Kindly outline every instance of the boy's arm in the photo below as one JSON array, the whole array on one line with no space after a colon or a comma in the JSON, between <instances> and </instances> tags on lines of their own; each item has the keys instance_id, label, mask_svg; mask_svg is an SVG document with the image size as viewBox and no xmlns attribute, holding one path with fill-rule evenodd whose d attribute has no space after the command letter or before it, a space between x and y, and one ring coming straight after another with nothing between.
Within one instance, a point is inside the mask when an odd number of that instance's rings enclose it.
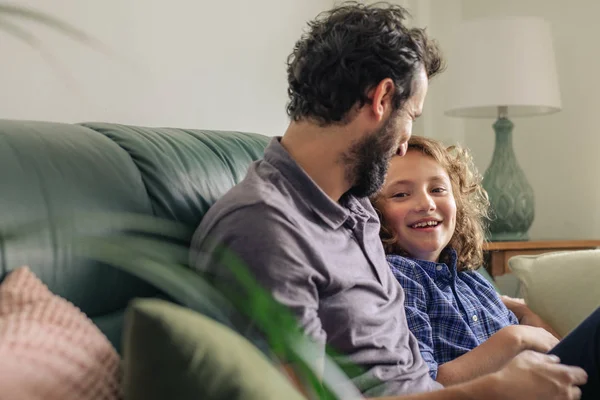
<instances>
[{"instance_id":1,"label":"boy's arm","mask_svg":"<svg viewBox=\"0 0 600 400\"><path fill-rule=\"evenodd\" d=\"M532 350L545 353L552 349L559 342L552 335L540 328L520 325L510 325L497 332L476 348L453 360L439 366L438 371L437 381L446 386L465 382L498 371L524 350Z\"/></svg>"},{"instance_id":2,"label":"boy's arm","mask_svg":"<svg viewBox=\"0 0 600 400\"><path fill-rule=\"evenodd\" d=\"M516 356L524 350L531 350L546 353L559 342L553 335L538 327L522 325L515 325L511 324L498 331L482 344L469 352L439 367L437 380L444 385L450 385L468 381L484 375L498 371ZM487 281L481 278L479 282L486 286L490 296L496 297L498 301L509 302L507 306L510 320L516 322L515 317L519 319L523 317L523 312L529 310L524 303L516 299L506 298L497 295L493 286Z\"/></svg>"},{"instance_id":3,"label":"boy's arm","mask_svg":"<svg viewBox=\"0 0 600 400\"><path fill-rule=\"evenodd\" d=\"M445 386L453 385L469 381L490 373L497 372L522 351L530 349L540 352L547 352L559 342L548 333L538 329L527 326L509 326L499 331L482 344L471 351L449 362L439 365L435 359L432 327L428 313L428 300L425 286L427 277L422 275L417 267L401 258L392 257L388 259L394 275L405 291L405 308L408 325L418 341L421 354L429 366L433 378Z\"/></svg>"}]
</instances>

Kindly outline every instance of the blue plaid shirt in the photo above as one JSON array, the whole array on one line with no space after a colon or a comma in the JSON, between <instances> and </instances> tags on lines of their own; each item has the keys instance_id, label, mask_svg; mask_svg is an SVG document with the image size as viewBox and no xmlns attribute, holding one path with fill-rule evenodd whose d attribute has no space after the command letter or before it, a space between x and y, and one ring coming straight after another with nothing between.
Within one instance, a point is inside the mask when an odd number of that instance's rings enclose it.
<instances>
[{"instance_id":1,"label":"blue plaid shirt","mask_svg":"<svg viewBox=\"0 0 600 400\"><path fill-rule=\"evenodd\" d=\"M456 251L448 249L444 252L449 264L410 259L397 255L389 255L387 259L393 273L405 292L405 310L409 328L418 340L422 357L428 363L431 377L436 380L438 366L462 355L478 346L503 327L518 323L517 318L502 302L492 285L480 274L474 271L456 272Z\"/></svg>"}]
</instances>

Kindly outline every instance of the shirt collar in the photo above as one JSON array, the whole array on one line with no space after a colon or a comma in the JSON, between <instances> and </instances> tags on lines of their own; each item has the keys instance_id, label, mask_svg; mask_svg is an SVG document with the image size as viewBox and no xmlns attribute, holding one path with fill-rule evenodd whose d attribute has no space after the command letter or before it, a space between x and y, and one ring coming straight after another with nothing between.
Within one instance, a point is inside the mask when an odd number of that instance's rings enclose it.
<instances>
[{"instance_id":1,"label":"shirt collar","mask_svg":"<svg viewBox=\"0 0 600 400\"><path fill-rule=\"evenodd\" d=\"M427 274L434 280L439 275L446 277L445 269L438 270L437 266L443 266L449 269L450 273L455 277L457 273L456 262L457 264L457 254L455 250L447 246L440 254L440 261L446 261L444 262L435 262L427 261L423 260L413 259L412 260L420 265Z\"/></svg>"},{"instance_id":2,"label":"shirt collar","mask_svg":"<svg viewBox=\"0 0 600 400\"><path fill-rule=\"evenodd\" d=\"M281 137L274 137L267 146L265 150L263 159L267 162L276 167L277 169L292 186L306 205L314 211L316 215L332 228L337 229L344 224L349 217L349 209L333 201L312 179L296 162L287 151L280 143ZM350 207L353 213L358 213L354 208L362 208L362 205L352 196L346 196L341 203Z\"/></svg>"}]
</instances>

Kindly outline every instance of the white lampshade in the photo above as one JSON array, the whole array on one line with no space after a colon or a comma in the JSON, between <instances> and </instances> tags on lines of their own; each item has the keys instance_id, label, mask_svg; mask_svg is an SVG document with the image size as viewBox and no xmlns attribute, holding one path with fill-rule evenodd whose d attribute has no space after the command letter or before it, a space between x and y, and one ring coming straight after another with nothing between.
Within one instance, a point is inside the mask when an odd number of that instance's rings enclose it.
<instances>
[{"instance_id":1,"label":"white lampshade","mask_svg":"<svg viewBox=\"0 0 600 400\"><path fill-rule=\"evenodd\" d=\"M485 118L498 116L498 107L502 106L507 107L509 117L531 116L556 112L562 109L550 25L540 17L503 17L472 20L463 22L458 31L456 39L456 48L449 58L450 89L446 115L459 117Z\"/></svg>"}]
</instances>

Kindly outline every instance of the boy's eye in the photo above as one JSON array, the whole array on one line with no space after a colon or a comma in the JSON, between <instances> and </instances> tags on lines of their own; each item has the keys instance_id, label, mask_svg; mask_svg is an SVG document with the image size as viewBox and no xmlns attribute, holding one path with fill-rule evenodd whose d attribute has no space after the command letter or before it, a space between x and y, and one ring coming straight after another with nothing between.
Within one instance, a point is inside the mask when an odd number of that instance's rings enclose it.
<instances>
[{"instance_id":1,"label":"boy's eye","mask_svg":"<svg viewBox=\"0 0 600 400\"><path fill-rule=\"evenodd\" d=\"M392 196L394 198L402 198L408 196L408 193L402 192L401 193L397 193Z\"/></svg>"},{"instance_id":2,"label":"boy's eye","mask_svg":"<svg viewBox=\"0 0 600 400\"><path fill-rule=\"evenodd\" d=\"M447 190L443 187L437 187L439 188L435 188L431 191L434 193L442 193L446 191Z\"/></svg>"}]
</instances>

